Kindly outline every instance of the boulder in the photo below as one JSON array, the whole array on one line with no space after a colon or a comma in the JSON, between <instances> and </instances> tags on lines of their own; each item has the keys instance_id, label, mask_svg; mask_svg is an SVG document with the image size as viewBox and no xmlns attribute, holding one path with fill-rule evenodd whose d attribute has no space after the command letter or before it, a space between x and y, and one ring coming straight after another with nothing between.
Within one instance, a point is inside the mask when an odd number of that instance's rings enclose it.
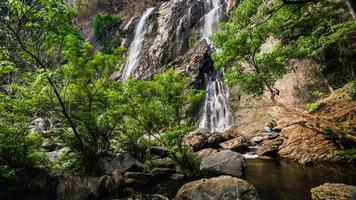
<instances>
[{"instance_id":1,"label":"boulder","mask_svg":"<svg viewBox=\"0 0 356 200\"><path fill-rule=\"evenodd\" d=\"M280 137L275 139L268 141L264 143L260 146L257 148L256 153L261 156L267 156L274 157L278 157L278 153L277 155L280 146L282 145L285 140L285 139Z\"/></svg>"},{"instance_id":2,"label":"boulder","mask_svg":"<svg viewBox=\"0 0 356 200\"><path fill-rule=\"evenodd\" d=\"M50 138L46 138L43 140L42 147L43 148L47 151L49 152L54 151L57 149L59 149L61 147L59 143L57 142L55 142L49 139Z\"/></svg>"},{"instance_id":3,"label":"boulder","mask_svg":"<svg viewBox=\"0 0 356 200\"><path fill-rule=\"evenodd\" d=\"M168 154L168 149L166 147L160 146L152 146L150 149L150 154L154 156L157 156L163 158L167 156Z\"/></svg>"},{"instance_id":4,"label":"boulder","mask_svg":"<svg viewBox=\"0 0 356 200\"><path fill-rule=\"evenodd\" d=\"M33 199L42 199L46 198L55 199L55 192L58 182L56 178L52 178L48 170L42 168L24 167L19 168L14 168L15 176L8 179L3 177L1 173L0 178L0 199L26 199L30 200Z\"/></svg>"},{"instance_id":5,"label":"boulder","mask_svg":"<svg viewBox=\"0 0 356 200\"><path fill-rule=\"evenodd\" d=\"M223 135L222 133L215 132L210 134L209 134L207 138L207 147L214 148L220 147L219 146L219 144L227 140Z\"/></svg>"},{"instance_id":6,"label":"boulder","mask_svg":"<svg viewBox=\"0 0 356 200\"><path fill-rule=\"evenodd\" d=\"M329 140L325 139L322 133L314 129L305 126L301 124L297 124L283 129L281 134L288 138L280 147L278 154L281 157L293 160L298 162L304 165L312 164L314 162L336 162L341 160L341 158L333 154L332 151L335 147L333 143Z\"/></svg>"},{"instance_id":7,"label":"boulder","mask_svg":"<svg viewBox=\"0 0 356 200\"><path fill-rule=\"evenodd\" d=\"M154 162L154 166L156 167L163 168L175 168L175 164L174 163L170 158L166 157L167 158L163 158L151 160Z\"/></svg>"},{"instance_id":8,"label":"boulder","mask_svg":"<svg viewBox=\"0 0 356 200\"><path fill-rule=\"evenodd\" d=\"M116 170L120 173L123 173L129 170L132 171L143 171L144 167L144 165L140 162L133 158L133 157L126 153L121 153L117 155L110 155L110 154L99 157L99 164L101 168L103 173L106 175L111 175L114 170Z\"/></svg>"},{"instance_id":9,"label":"boulder","mask_svg":"<svg viewBox=\"0 0 356 200\"><path fill-rule=\"evenodd\" d=\"M265 141L266 140L271 140L276 138L280 135L278 133L270 132L264 132L256 134L249 138L249 141L250 145L257 145Z\"/></svg>"},{"instance_id":10,"label":"boulder","mask_svg":"<svg viewBox=\"0 0 356 200\"><path fill-rule=\"evenodd\" d=\"M311 194L312 200L355 200L356 198L356 186L352 186L344 184L334 183L326 183L324 184L319 186L311 189Z\"/></svg>"},{"instance_id":11,"label":"boulder","mask_svg":"<svg viewBox=\"0 0 356 200\"><path fill-rule=\"evenodd\" d=\"M153 181L154 177L153 175L141 172L125 172L123 176L124 177L124 181L125 183L130 185L134 187L137 186L142 186L149 183L149 182Z\"/></svg>"},{"instance_id":12,"label":"boulder","mask_svg":"<svg viewBox=\"0 0 356 200\"><path fill-rule=\"evenodd\" d=\"M209 133L209 130L205 129L199 129L191 133L186 137L184 139L184 144L191 147L194 151L197 151L202 149L206 147L207 145L207 141Z\"/></svg>"},{"instance_id":13,"label":"boulder","mask_svg":"<svg viewBox=\"0 0 356 200\"><path fill-rule=\"evenodd\" d=\"M195 155L200 158L204 158L214 153L218 152L218 150L210 148L205 148L207 149L203 149L197 152L195 152Z\"/></svg>"},{"instance_id":14,"label":"boulder","mask_svg":"<svg viewBox=\"0 0 356 200\"><path fill-rule=\"evenodd\" d=\"M150 172L150 174L151 174L158 177L164 177L169 176L176 172L174 169L170 168L162 168L157 167L153 168Z\"/></svg>"},{"instance_id":15,"label":"boulder","mask_svg":"<svg viewBox=\"0 0 356 200\"><path fill-rule=\"evenodd\" d=\"M177 193L177 199L182 200L204 200L208 199L213 200L258 200L259 198L257 191L252 185L245 180L229 176L221 176L217 177L208 179L202 179L188 183L182 186Z\"/></svg>"},{"instance_id":16,"label":"boulder","mask_svg":"<svg viewBox=\"0 0 356 200\"><path fill-rule=\"evenodd\" d=\"M69 199L78 200L82 200L94 198L100 198L111 197L113 196L118 197L122 195L123 187L123 182L117 183L112 176L92 177L67 176L67 177L59 177L59 183L57 187L57 200L65 200Z\"/></svg>"},{"instance_id":17,"label":"boulder","mask_svg":"<svg viewBox=\"0 0 356 200\"><path fill-rule=\"evenodd\" d=\"M205 174L212 175L229 175L239 177L243 176L245 166L245 162L244 157L240 154L232 151L226 150L225 151L221 151L210 155L202 159L200 168Z\"/></svg>"},{"instance_id":18,"label":"boulder","mask_svg":"<svg viewBox=\"0 0 356 200\"><path fill-rule=\"evenodd\" d=\"M168 198L159 194L144 194L136 192L133 192L135 193L131 195L127 198L124 199L126 200L169 200ZM124 200L123 198L122 200Z\"/></svg>"},{"instance_id":19,"label":"boulder","mask_svg":"<svg viewBox=\"0 0 356 200\"><path fill-rule=\"evenodd\" d=\"M222 134L225 139L225 140L229 140L234 138L240 136L240 135L237 130L239 130L235 127L233 127L227 130L223 133Z\"/></svg>"},{"instance_id":20,"label":"boulder","mask_svg":"<svg viewBox=\"0 0 356 200\"><path fill-rule=\"evenodd\" d=\"M241 136L239 136L235 138L219 144L219 145L221 148L235 151L244 152L248 150L248 147L246 143L244 138Z\"/></svg>"},{"instance_id":21,"label":"boulder","mask_svg":"<svg viewBox=\"0 0 356 200\"><path fill-rule=\"evenodd\" d=\"M172 174L170 177L171 180L177 181L181 181L185 179L186 178L183 174L175 173L176 174Z\"/></svg>"},{"instance_id":22,"label":"boulder","mask_svg":"<svg viewBox=\"0 0 356 200\"><path fill-rule=\"evenodd\" d=\"M41 117L34 119L30 124L31 131L40 133L45 136L50 136L51 130L53 127L52 121L49 118L45 117Z\"/></svg>"}]
</instances>

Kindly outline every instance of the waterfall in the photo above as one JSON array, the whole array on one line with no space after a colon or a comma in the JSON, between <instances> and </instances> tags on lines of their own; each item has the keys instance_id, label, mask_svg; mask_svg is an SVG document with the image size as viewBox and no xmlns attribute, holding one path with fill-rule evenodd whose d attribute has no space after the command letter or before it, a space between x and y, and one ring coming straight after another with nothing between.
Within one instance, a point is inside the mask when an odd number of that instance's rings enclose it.
<instances>
[{"instance_id":1,"label":"waterfall","mask_svg":"<svg viewBox=\"0 0 356 200\"><path fill-rule=\"evenodd\" d=\"M212 73L207 79L207 82L205 102L202 115L199 124L199 128L206 128L213 132L222 132L230 128L233 124L230 103L230 96L228 88L223 84L221 77L223 70ZM218 30L218 25L220 21L221 8L223 4L222 3L223 0L205 0L205 6L207 13L204 17L204 24L201 30L201 38L206 39L210 45L209 37L216 33Z\"/></svg>"},{"instance_id":2,"label":"waterfall","mask_svg":"<svg viewBox=\"0 0 356 200\"><path fill-rule=\"evenodd\" d=\"M181 39L181 32L184 27L184 23L186 23L185 27L186 26L189 30L190 25L191 11L192 7L189 7L188 11L180 20L178 24L178 25L175 35L176 41L180 41Z\"/></svg>"},{"instance_id":3,"label":"waterfall","mask_svg":"<svg viewBox=\"0 0 356 200\"><path fill-rule=\"evenodd\" d=\"M132 73L135 65L138 60L141 53L144 42L147 29L147 21L152 12L153 12L154 8L148 8L142 15L137 26L136 26L134 39L130 45L128 59L125 65L122 75L122 80L126 80Z\"/></svg>"},{"instance_id":4,"label":"waterfall","mask_svg":"<svg viewBox=\"0 0 356 200\"><path fill-rule=\"evenodd\" d=\"M209 37L215 34L218 30L218 25L220 21L220 18L222 3L220 2L224 0L205 0L205 10L208 11L206 15L204 17L204 25L201 30L201 37L205 39L210 43Z\"/></svg>"}]
</instances>

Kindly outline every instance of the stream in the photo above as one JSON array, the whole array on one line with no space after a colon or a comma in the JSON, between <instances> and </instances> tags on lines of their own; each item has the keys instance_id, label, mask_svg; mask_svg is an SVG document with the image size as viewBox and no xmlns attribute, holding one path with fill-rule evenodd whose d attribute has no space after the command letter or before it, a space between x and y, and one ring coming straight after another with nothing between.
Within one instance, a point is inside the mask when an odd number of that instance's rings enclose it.
<instances>
[{"instance_id":1,"label":"stream","mask_svg":"<svg viewBox=\"0 0 356 200\"><path fill-rule=\"evenodd\" d=\"M246 159L246 163L245 176L242 178L249 181L258 191L261 200L311 200L311 189L327 182L334 183L342 183L352 185L356 185L356 165L340 164L330 164L323 166L306 167L294 162L277 159L255 158L257 159ZM163 180L159 183L149 185L140 191L147 194L161 194L173 200L180 187L186 183L195 180L191 179L189 180L174 181L170 180Z\"/></svg>"},{"instance_id":2,"label":"stream","mask_svg":"<svg viewBox=\"0 0 356 200\"><path fill-rule=\"evenodd\" d=\"M250 183L256 187L262 200L307 200L311 199L310 189L318 186L326 182L337 183L343 183L352 185L356 185L356 166L349 165L345 164L341 165L333 165L309 167L305 167L297 163L275 159L263 159L260 158L256 159L247 159L246 162L247 165L246 170L245 177Z\"/></svg>"}]
</instances>

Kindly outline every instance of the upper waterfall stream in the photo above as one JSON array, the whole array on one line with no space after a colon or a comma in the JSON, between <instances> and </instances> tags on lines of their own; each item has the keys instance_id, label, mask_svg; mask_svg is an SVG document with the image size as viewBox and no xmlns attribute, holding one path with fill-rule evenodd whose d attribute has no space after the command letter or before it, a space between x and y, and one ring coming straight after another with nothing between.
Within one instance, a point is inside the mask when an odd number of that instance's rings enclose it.
<instances>
[{"instance_id":1,"label":"upper waterfall stream","mask_svg":"<svg viewBox=\"0 0 356 200\"><path fill-rule=\"evenodd\" d=\"M152 12L153 12L154 8L150 8L145 11L141 17L139 22L136 27L135 31L135 35L133 40L130 46L128 57L127 61L125 65L124 70L122 74L122 80L126 80L129 76L131 76L134 69L134 67L141 53L145 38L147 27L147 23L148 19Z\"/></svg>"},{"instance_id":2,"label":"upper waterfall stream","mask_svg":"<svg viewBox=\"0 0 356 200\"><path fill-rule=\"evenodd\" d=\"M207 93L206 92L205 102L202 115L200 119L199 126L201 128L206 128L213 132L222 132L230 128L233 124L230 103L230 96L228 88L223 84L221 77L223 70L221 72L217 71L206 78L208 82L206 89ZM209 37L215 34L218 30L218 25L221 19L221 12L222 6L225 2L225 0L206 0L205 4L205 8L208 12L204 17L204 25L201 30L201 38L206 39L209 44L211 43Z\"/></svg>"}]
</instances>

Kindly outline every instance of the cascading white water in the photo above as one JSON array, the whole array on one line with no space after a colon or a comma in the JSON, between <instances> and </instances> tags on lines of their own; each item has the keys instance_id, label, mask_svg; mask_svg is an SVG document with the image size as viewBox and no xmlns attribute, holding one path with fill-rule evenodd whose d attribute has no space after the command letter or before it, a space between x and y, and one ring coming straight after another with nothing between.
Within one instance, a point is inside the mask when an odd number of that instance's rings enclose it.
<instances>
[{"instance_id":1,"label":"cascading white water","mask_svg":"<svg viewBox=\"0 0 356 200\"><path fill-rule=\"evenodd\" d=\"M135 65L141 53L144 42L147 29L147 21L152 12L153 12L154 8L149 8L144 12L139 21L139 22L136 27L135 31L135 35L133 40L130 46L129 51L128 59L125 65L122 75L122 80L126 80L132 73Z\"/></svg>"},{"instance_id":2,"label":"cascading white water","mask_svg":"<svg viewBox=\"0 0 356 200\"><path fill-rule=\"evenodd\" d=\"M213 132L222 132L226 130L232 126L232 117L230 107L230 96L228 88L224 85L222 81L218 75L213 76L208 78L210 79L207 86L207 91L205 99L204 111L199 125L200 128L206 128Z\"/></svg>"},{"instance_id":3,"label":"cascading white water","mask_svg":"<svg viewBox=\"0 0 356 200\"><path fill-rule=\"evenodd\" d=\"M188 12L180 19L175 35L176 41L182 40L181 39L181 32L183 28L184 24L185 23L186 23L186 27L189 27L190 25L191 11L192 7L191 6L188 10Z\"/></svg>"},{"instance_id":4,"label":"cascading white water","mask_svg":"<svg viewBox=\"0 0 356 200\"><path fill-rule=\"evenodd\" d=\"M222 4L222 1L226 1L224 0L205 0L205 8L208 12L207 13L204 17L204 25L201 30L201 37L205 39L210 43L209 37L215 34L218 30L218 25L220 21L220 17Z\"/></svg>"},{"instance_id":5,"label":"cascading white water","mask_svg":"<svg viewBox=\"0 0 356 200\"><path fill-rule=\"evenodd\" d=\"M208 129L212 132L222 132L230 128L233 124L230 103L230 96L228 88L224 85L221 79L222 70L221 72L216 72L209 77L207 77L208 84L206 89L207 93L205 98L205 102L202 115L200 120L199 127ZM201 37L206 40L210 44L209 37L216 33L218 30L218 25L220 21L221 8L225 0L206 0L205 7L208 12L204 17L204 25L201 30Z\"/></svg>"}]
</instances>

